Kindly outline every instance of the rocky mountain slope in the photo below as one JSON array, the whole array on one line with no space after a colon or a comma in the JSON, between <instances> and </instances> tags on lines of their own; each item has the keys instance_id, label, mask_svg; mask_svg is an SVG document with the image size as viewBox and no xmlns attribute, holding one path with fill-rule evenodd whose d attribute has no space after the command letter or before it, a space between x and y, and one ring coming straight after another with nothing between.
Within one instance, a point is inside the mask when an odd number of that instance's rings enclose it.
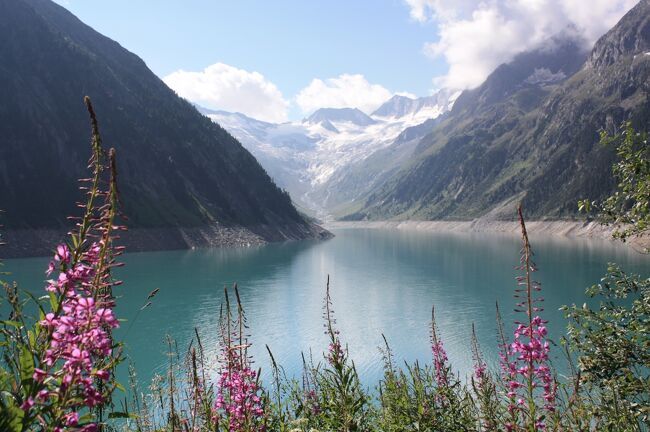
<instances>
[{"instance_id":1,"label":"rocky mountain slope","mask_svg":"<svg viewBox=\"0 0 650 432\"><path fill-rule=\"evenodd\" d=\"M642 131L650 128L650 0L642 0L610 31L599 40L589 53L582 49L583 44L568 33L531 52L519 55L511 62L496 69L479 88L462 93L446 118L418 143L410 158L378 188L368 194L359 206L349 212L346 219L470 219L478 217L507 218L512 216L515 202L522 199L530 217L555 218L573 217L576 213L576 201L583 197L597 198L609 193L614 186L610 168L614 158L614 149L598 145L600 129L612 131L627 119Z\"/></svg>"},{"instance_id":2,"label":"rocky mountain slope","mask_svg":"<svg viewBox=\"0 0 650 432\"><path fill-rule=\"evenodd\" d=\"M302 121L279 124L268 123L249 118L242 114L200 109L204 113L239 139L246 148L250 150L280 186L287 190L298 205L306 211L326 219L338 211L355 204L355 200L377 187L394 169L395 164L407 157L417 137L421 137L433 127L434 121L450 109L459 92L442 91L434 96L414 99L403 96L395 96L369 115L357 109L345 108L321 108Z\"/></svg>"},{"instance_id":3,"label":"rocky mountain slope","mask_svg":"<svg viewBox=\"0 0 650 432\"><path fill-rule=\"evenodd\" d=\"M88 120L82 99L85 94L91 96L97 111L105 144L117 148L122 199L130 227L141 233L132 233L136 248L169 248L218 243L219 232L245 233L246 242L319 236L319 229L304 220L293 206L288 195L277 187L252 155L227 132L180 98L149 70L140 58L84 24L63 8L49 0L0 0L0 189L0 207L5 210L2 221L10 241L10 248L1 250L1 254L46 252L36 232L65 232L69 226L66 216L75 212L74 202L80 199L76 178L86 177L86 165L90 149ZM18 252L22 234L30 237L30 247Z\"/></svg>"}]
</instances>

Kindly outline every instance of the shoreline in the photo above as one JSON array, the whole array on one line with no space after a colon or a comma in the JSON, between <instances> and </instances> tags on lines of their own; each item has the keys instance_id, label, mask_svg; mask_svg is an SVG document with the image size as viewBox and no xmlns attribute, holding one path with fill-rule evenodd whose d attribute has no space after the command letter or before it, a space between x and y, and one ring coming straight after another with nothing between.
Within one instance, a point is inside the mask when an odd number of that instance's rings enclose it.
<instances>
[{"instance_id":1,"label":"shoreline","mask_svg":"<svg viewBox=\"0 0 650 432\"><path fill-rule=\"evenodd\" d=\"M515 221L476 219L469 221L418 221L414 220L400 221L332 221L323 223L323 227L328 230L339 229L390 229L435 232L474 233L500 233L520 236L521 232L519 223ZM624 243L612 238L613 227L603 225L595 221L530 220L526 222L527 231L532 235L548 235L569 238L581 238L617 241L640 252L650 248L650 237L638 237L629 239Z\"/></svg>"},{"instance_id":2,"label":"shoreline","mask_svg":"<svg viewBox=\"0 0 650 432\"><path fill-rule=\"evenodd\" d=\"M127 247L127 252L141 252L221 247L230 248L243 248L277 242L317 239L325 240L334 236L329 230L354 229L380 229L459 233L493 233L520 236L520 227L518 221L476 219L469 221L418 221L414 220L398 221L330 221L298 227L294 225L280 227L260 226L249 228L240 226L228 227L216 224L211 226L184 228L139 228L131 229L122 234L119 244ZM615 228L591 221L532 220L526 222L527 231L533 236L540 235L569 238L597 239L621 243L641 253L650 248L650 236L629 239L624 243L610 237ZM66 231L51 229L22 229L18 230L2 230L0 240L6 243L0 246L0 259L7 259L49 256L56 245L66 238Z\"/></svg>"},{"instance_id":3,"label":"shoreline","mask_svg":"<svg viewBox=\"0 0 650 432\"><path fill-rule=\"evenodd\" d=\"M312 223L275 226L259 225L250 227L215 224L201 227L133 228L119 234L120 238L115 243L126 248L126 252L136 252L178 250L221 247L230 248L244 248L277 242L316 239L326 239L332 236L330 232L318 225ZM68 230L39 228L35 229L10 229L0 231L0 252L0 259L7 259L51 256L55 246L68 238Z\"/></svg>"}]
</instances>

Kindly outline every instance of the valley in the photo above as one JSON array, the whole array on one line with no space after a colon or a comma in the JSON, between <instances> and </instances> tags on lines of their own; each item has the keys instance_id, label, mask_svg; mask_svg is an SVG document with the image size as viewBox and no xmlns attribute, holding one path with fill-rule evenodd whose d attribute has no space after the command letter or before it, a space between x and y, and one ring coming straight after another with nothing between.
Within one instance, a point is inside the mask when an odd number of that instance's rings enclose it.
<instances>
[{"instance_id":1,"label":"valley","mask_svg":"<svg viewBox=\"0 0 650 432\"><path fill-rule=\"evenodd\" d=\"M434 121L450 111L460 91L441 91L432 96L415 99L397 95L393 97L369 115L357 109L343 108L321 108L301 121L276 124L259 121L238 113L231 113L198 107L200 111L227 130L245 146L259 161L280 187L288 191L299 208L307 213L324 220L332 219L337 210L351 204L380 184L383 177L398 165L399 160L409 156L409 145L427 132ZM389 155L397 152L400 156L396 160ZM355 174L364 178L354 183Z\"/></svg>"}]
</instances>

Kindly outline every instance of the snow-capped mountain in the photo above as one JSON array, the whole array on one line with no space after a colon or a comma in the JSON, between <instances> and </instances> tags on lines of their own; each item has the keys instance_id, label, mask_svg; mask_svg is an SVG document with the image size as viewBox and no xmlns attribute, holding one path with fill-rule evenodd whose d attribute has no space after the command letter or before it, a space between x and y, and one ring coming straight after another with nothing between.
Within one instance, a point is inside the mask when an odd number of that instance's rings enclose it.
<instances>
[{"instance_id":1,"label":"snow-capped mountain","mask_svg":"<svg viewBox=\"0 0 650 432\"><path fill-rule=\"evenodd\" d=\"M352 201L365 188L363 182L356 181L354 186L346 186L343 197L338 197L337 184L345 184L346 169L355 165L357 177L362 163L379 151L399 144L397 138L406 130L420 130L421 134L428 131L425 122L430 121L449 111L460 92L441 91L431 97L411 98L396 95L370 115L354 108L321 108L302 121L274 124L253 119L242 114L198 108L206 115L226 129L244 145L258 160L278 185L289 192L296 203L306 211L326 219L332 211L331 207Z\"/></svg>"},{"instance_id":2,"label":"snow-capped mountain","mask_svg":"<svg viewBox=\"0 0 650 432\"><path fill-rule=\"evenodd\" d=\"M418 98L414 99L406 96L396 95L391 98L372 113L372 117L391 118L399 118L407 116L413 116L424 120L435 118L445 112L450 110L453 103L459 95L459 92L440 91L431 96Z\"/></svg>"},{"instance_id":3,"label":"snow-capped mountain","mask_svg":"<svg viewBox=\"0 0 650 432\"><path fill-rule=\"evenodd\" d=\"M340 122L347 122L352 123L358 126L368 126L376 123L377 122L357 108L321 108L316 111L305 120L307 123Z\"/></svg>"}]
</instances>

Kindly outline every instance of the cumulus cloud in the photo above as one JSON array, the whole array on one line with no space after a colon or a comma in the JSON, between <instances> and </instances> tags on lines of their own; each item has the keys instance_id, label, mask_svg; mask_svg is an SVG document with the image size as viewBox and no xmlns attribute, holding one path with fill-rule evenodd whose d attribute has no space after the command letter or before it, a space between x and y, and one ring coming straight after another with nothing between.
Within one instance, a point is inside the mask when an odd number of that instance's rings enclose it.
<instances>
[{"instance_id":1,"label":"cumulus cloud","mask_svg":"<svg viewBox=\"0 0 650 432\"><path fill-rule=\"evenodd\" d=\"M295 99L298 106L306 113L325 107L330 108L357 108L367 113L371 113L394 94L379 84L370 84L362 74L343 74L337 77L323 80L319 79L313 79L310 84L299 92Z\"/></svg>"},{"instance_id":2,"label":"cumulus cloud","mask_svg":"<svg viewBox=\"0 0 650 432\"><path fill-rule=\"evenodd\" d=\"M438 41L424 45L424 52L433 57L443 57L449 66L448 74L434 78L434 86L464 89L478 86L496 66L512 59L517 53L537 47L552 36L568 28L574 28L591 45L636 4L638 0L405 0L410 10L411 17L419 22L435 21L438 29Z\"/></svg>"},{"instance_id":3,"label":"cumulus cloud","mask_svg":"<svg viewBox=\"0 0 650 432\"><path fill-rule=\"evenodd\" d=\"M275 85L258 72L251 72L222 63L217 63L197 72L180 70L172 73L163 78L164 82L181 96L193 102L208 108L242 113L254 118L271 122L283 122L287 120L289 103Z\"/></svg>"}]
</instances>

